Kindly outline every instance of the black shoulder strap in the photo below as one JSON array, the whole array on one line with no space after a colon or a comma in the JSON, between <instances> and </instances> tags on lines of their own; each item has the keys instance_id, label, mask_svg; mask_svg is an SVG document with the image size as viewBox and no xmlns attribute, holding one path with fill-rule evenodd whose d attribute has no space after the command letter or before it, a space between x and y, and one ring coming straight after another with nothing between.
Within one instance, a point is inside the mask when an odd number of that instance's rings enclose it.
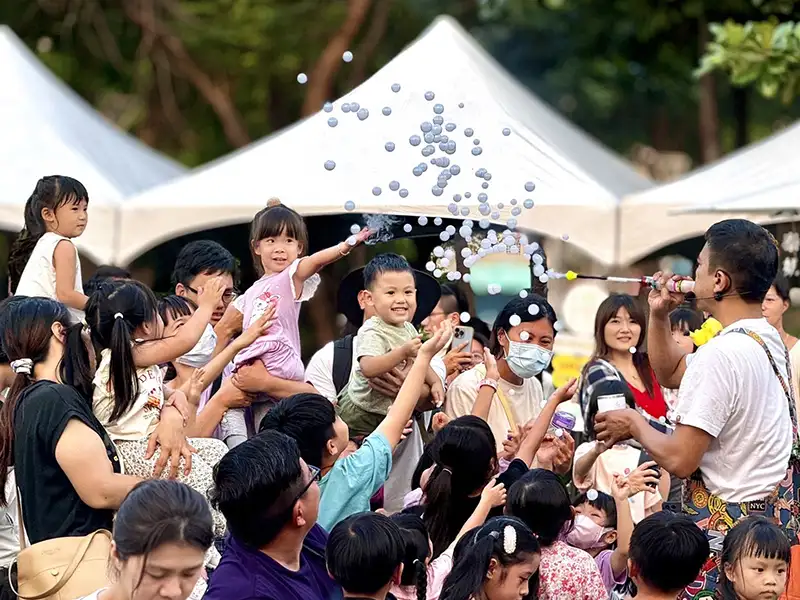
<instances>
[{"instance_id":1,"label":"black shoulder strap","mask_svg":"<svg viewBox=\"0 0 800 600\"><path fill-rule=\"evenodd\" d=\"M332 377L337 397L347 385L349 381L352 369L353 340L354 336L351 334L339 339L334 342Z\"/></svg>"}]
</instances>

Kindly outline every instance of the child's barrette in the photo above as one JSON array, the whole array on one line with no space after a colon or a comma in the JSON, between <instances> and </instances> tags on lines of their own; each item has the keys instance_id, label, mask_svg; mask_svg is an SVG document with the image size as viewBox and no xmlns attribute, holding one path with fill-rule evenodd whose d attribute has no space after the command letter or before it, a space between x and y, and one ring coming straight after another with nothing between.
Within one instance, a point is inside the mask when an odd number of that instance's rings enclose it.
<instances>
[{"instance_id":1,"label":"child's barrette","mask_svg":"<svg viewBox=\"0 0 800 600\"><path fill-rule=\"evenodd\" d=\"M515 528L510 525L506 525L503 530L503 549L505 554L510 555L514 554L517 546L517 532Z\"/></svg>"}]
</instances>

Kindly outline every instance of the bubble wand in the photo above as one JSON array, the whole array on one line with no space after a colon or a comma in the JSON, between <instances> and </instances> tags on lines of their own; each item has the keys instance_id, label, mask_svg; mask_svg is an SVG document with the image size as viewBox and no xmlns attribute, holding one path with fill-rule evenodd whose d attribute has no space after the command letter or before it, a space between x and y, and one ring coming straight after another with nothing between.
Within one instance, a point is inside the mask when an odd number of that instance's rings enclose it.
<instances>
[{"instance_id":1,"label":"bubble wand","mask_svg":"<svg viewBox=\"0 0 800 600\"><path fill-rule=\"evenodd\" d=\"M564 279L571 281L578 279L584 279L606 281L614 283L633 284L639 284L643 287L650 287L654 289L659 289L659 288L652 276L643 276L638 278L579 274L573 271L569 271L562 273L550 271L548 275L550 279ZM685 294L693 291L695 286L695 282L691 280L676 280L669 279L666 284L667 291Z\"/></svg>"}]
</instances>

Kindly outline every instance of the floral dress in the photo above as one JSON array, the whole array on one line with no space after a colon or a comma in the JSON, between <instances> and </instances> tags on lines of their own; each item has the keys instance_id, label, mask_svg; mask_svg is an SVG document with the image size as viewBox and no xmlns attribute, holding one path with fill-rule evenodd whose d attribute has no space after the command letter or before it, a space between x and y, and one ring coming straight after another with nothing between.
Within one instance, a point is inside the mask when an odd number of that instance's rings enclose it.
<instances>
[{"instance_id":1,"label":"floral dress","mask_svg":"<svg viewBox=\"0 0 800 600\"><path fill-rule=\"evenodd\" d=\"M541 560L539 570L540 583L539 600L605 600L609 596L596 562L587 552L570 546L562 541L556 541L551 546L541 548Z\"/></svg>"}]
</instances>

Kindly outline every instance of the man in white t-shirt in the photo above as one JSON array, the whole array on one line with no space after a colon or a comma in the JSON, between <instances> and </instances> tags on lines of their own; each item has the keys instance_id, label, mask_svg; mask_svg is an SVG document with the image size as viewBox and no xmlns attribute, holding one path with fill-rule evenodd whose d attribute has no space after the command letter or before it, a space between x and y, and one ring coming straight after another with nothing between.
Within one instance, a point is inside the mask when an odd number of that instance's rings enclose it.
<instances>
[{"instance_id":1,"label":"man in white t-shirt","mask_svg":"<svg viewBox=\"0 0 800 600\"><path fill-rule=\"evenodd\" d=\"M714 224L705 234L706 243L698 258L694 291L699 309L710 313L725 327L721 334L699 348L688 365L679 347L671 337L668 313L684 300L684 295L666 291L667 278L659 272L656 276L662 290L649 293L650 317L648 327L648 353L660 384L673 388L680 386L678 402L674 411L675 431L671 437L658 432L633 410L615 411L597 415L596 422L597 439L607 444L635 437L661 467L680 478L688 478L699 468L706 490L731 504L766 499L786 476L793 440L788 400L780 381L789 382L785 348L777 331L761 315L761 304L778 271L778 244L765 229L749 221L734 218ZM760 338L774 361L774 369L764 348L755 338L735 330L745 330Z\"/></svg>"}]
</instances>

